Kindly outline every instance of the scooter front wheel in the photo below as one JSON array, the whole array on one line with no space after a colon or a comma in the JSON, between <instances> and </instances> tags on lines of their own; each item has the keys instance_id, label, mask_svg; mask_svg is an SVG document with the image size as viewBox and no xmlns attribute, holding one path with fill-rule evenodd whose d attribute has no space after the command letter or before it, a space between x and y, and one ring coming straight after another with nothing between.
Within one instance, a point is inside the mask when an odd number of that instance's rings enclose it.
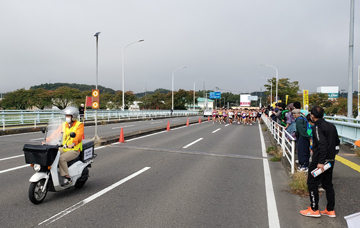
<instances>
[{"instance_id":1,"label":"scooter front wheel","mask_svg":"<svg viewBox=\"0 0 360 228\"><path fill-rule=\"evenodd\" d=\"M33 182L30 184L29 191L29 197L30 201L34 204L40 204L45 198L47 193L47 189L46 188L43 192L45 181L45 179L42 179L37 182Z\"/></svg>"}]
</instances>

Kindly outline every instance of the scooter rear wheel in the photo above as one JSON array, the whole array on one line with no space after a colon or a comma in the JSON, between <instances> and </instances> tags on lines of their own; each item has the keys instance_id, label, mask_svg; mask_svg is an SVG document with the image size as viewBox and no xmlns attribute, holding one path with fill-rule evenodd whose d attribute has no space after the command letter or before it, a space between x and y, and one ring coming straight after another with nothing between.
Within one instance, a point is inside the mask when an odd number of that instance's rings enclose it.
<instances>
[{"instance_id":1,"label":"scooter rear wheel","mask_svg":"<svg viewBox=\"0 0 360 228\"><path fill-rule=\"evenodd\" d=\"M34 204L40 204L45 198L47 193L47 189L46 189L43 191L42 191L44 187L45 181L45 179L42 179L37 182L33 182L31 183L29 189L29 193L28 191L30 201Z\"/></svg>"},{"instance_id":2,"label":"scooter rear wheel","mask_svg":"<svg viewBox=\"0 0 360 228\"><path fill-rule=\"evenodd\" d=\"M89 176L89 171L87 167L86 166L82 173L82 175L76 182L74 186L77 188L82 188L85 184Z\"/></svg>"}]
</instances>

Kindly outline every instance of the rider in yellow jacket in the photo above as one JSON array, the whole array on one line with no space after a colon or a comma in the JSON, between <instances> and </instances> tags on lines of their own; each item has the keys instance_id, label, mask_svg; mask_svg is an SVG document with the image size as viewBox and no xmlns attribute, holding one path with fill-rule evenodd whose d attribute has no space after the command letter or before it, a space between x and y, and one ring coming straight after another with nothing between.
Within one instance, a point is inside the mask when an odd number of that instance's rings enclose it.
<instances>
[{"instance_id":1,"label":"rider in yellow jacket","mask_svg":"<svg viewBox=\"0 0 360 228\"><path fill-rule=\"evenodd\" d=\"M51 142L54 138L58 138L62 136L62 144L65 147L59 149L61 153L59 162L60 176L65 177L63 183L60 184L63 186L68 185L72 183L72 180L69 174L67 163L68 162L78 157L82 148L82 141L84 133L84 127L83 123L77 120L79 113L77 109L73 107L69 107L64 109L63 113L65 116L66 121L61 124L58 128L51 136L47 138L46 142ZM73 138L69 137L71 132L75 132L76 136Z\"/></svg>"}]
</instances>

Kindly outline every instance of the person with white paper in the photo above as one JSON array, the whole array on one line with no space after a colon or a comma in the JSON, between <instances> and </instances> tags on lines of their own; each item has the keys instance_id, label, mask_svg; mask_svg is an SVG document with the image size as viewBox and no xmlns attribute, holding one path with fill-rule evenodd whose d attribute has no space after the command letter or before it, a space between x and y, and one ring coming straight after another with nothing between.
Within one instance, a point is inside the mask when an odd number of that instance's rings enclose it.
<instances>
[{"instance_id":1,"label":"person with white paper","mask_svg":"<svg viewBox=\"0 0 360 228\"><path fill-rule=\"evenodd\" d=\"M340 142L336 128L333 124L328 122L323 119L324 111L321 107L316 106L311 109L311 120L315 123L313 129L313 153L312 160L309 166L308 177L307 181L311 205L307 210L301 210L300 213L305 216L314 217L320 217L322 214L330 217L336 217L334 208L335 206L335 193L332 182L333 170L335 161L335 157L339 150L339 146ZM320 183L326 192L327 206L324 210L320 212L318 207L319 197L318 187ZM324 165L327 161L332 166L326 171L315 177L310 172L317 168L324 170Z\"/></svg>"}]
</instances>

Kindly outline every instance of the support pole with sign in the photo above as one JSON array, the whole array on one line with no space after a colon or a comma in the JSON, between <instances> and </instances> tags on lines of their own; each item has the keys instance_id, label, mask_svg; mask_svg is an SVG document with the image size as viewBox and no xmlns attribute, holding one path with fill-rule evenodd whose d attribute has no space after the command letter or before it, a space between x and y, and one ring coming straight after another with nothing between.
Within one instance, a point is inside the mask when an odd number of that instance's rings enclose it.
<instances>
[{"instance_id":1,"label":"support pole with sign","mask_svg":"<svg viewBox=\"0 0 360 228\"><path fill-rule=\"evenodd\" d=\"M96 85L97 97L98 101L97 104L97 108L95 108L95 130L94 141L100 141L100 139L97 134L97 109L99 109L99 98L98 81L98 39L100 32L98 32L93 36L96 37ZM93 100L93 109L94 107L94 89L92 94ZM96 93L95 94L96 96Z\"/></svg>"},{"instance_id":2,"label":"support pole with sign","mask_svg":"<svg viewBox=\"0 0 360 228\"><path fill-rule=\"evenodd\" d=\"M92 92L92 108L96 110L95 119L95 134L94 139L95 141L99 141L100 139L97 134L97 108L98 110L100 105L99 102L99 96L100 94L98 89L93 89Z\"/></svg>"}]
</instances>

